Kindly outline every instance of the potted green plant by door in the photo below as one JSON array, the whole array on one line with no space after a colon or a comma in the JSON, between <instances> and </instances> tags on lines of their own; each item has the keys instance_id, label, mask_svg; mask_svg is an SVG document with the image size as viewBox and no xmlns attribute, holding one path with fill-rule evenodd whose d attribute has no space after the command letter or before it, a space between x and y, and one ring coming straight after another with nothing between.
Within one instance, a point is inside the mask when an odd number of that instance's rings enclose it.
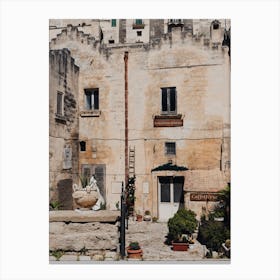
<instances>
[{"instance_id":1,"label":"potted green plant by door","mask_svg":"<svg viewBox=\"0 0 280 280\"><path fill-rule=\"evenodd\" d=\"M196 215L193 211L184 209L179 209L175 215L171 218L168 221L168 227L169 231L168 236L168 243L173 245L172 246L174 251L187 251L189 247L188 237L189 235L190 237L197 227L197 224Z\"/></svg>"},{"instance_id":2,"label":"potted green plant by door","mask_svg":"<svg viewBox=\"0 0 280 280\"><path fill-rule=\"evenodd\" d=\"M152 217L151 218L151 213L148 209L147 211L146 209L144 217L144 221L151 221Z\"/></svg>"},{"instance_id":3,"label":"potted green plant by door","mask_svg":"<svg viewBox=\"0 0 280 280\"><path fill-rule=\"evenodd\" d=\"M129 246L127 248L127 254L128 258L133 259L142 259L143 252L138 242L136 241L132 242L130 242Z\"/></svg>"}]
</instances>

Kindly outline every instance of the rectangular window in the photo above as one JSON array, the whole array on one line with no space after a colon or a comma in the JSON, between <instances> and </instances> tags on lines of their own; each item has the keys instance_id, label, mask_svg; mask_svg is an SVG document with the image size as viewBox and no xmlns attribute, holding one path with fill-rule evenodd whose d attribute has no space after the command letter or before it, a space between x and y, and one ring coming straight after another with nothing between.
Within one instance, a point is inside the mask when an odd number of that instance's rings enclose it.
<instances>
[{"instance_id":1,"label":"rectangular window","mask_svg":"<svg viewBox=\"0 0 280 280\"><path fill-rule=\"evenodd\" d=\"M171 200L171 199L170 182L169 181L163 182L161 184L160 202L170 202Z\"/></svg>"},{"instance_id":2,"label":"rectangular window","mask_svg":"<svg viewBox=\"0 0 280 280\"><path fill-rule=\"evenodd\" d=\"M136 19L135 23L141 25L143 24L142 19Z\"/></svg>"},{"instance_id":3,"label":"rectangular window","mask_svg":"<svg viewBox=\"0 0 280 280\"><path fill-rule=\"evenodd\" d=\"M169 87L167 88L161 88L162 98L162 113L165 114L176 114L176 87Z\"/></svg>"},{"instance_id":4,"label":"rectangular window","mask_svg":"<svg viewBox=\"0 0 280 280\"><path fill-rule=\"evenodd\" d=\"M112 19L111 21L111 25L112 27L116 27L116 19Z\"/></svg>"},{"instance_id":5,"label":"rectangular window","mask_svg":"<svg viewBox=\"0 0 280 280\"><path fill-rule=\"evenodd\" d=\"M62 116L63 114L63 93L59 92L57 92L57 115Z\"/></svg>"},{"instance_id":6,"label":"rectangular window","mask_svg":"<svg viewBox=\"0 0 280 280\"><path fill-rule=\"evenodd\" d=\"M90 178L93 174L97 182L97 185L99 189L101 194L106 201L106 165L104 164L82 164L82 169L81 171L82 175L86 177L90 180Z\"/></svg>"},{"instance_id":7,"label":"rectangular window","mask_svg":"<svg viewBox=\"0 0 280 280\"><path fill-rule=\"evenodd\" d=\"M184 181L184 177L174 177L173 182L173 192L174 202L177 203L183 203L184 201L184 195L183 191Z\"/></svg>"},{"instance_id":8,"label":"rectangular window","mask_svg":"<svg viewBox=\"0 0 280 280\"><path fill-rule=\"evenodd\" d=\"M137 31L137 36L142 36L142 31Z\"/></svg>"},{"instance_id":9,"label":"rectangular window","mask_svg":"<svg viewBox=\"0 0 280 280\"><path fill-rule=\"evenodd\" d=\"M86 110L99 110L99 89L85 89L85 106Z\"/></svg>"},{"instance_id":10,"label":"rectangular window","mask_svg":"<svg viewBox=\"0 0 280 280\"><path fill-rule=\"evenodd\" d=\"M176 143L174 142L166 142L165 145L165 154L168 155L176 155Z\"/></svg>"}]
</instances>

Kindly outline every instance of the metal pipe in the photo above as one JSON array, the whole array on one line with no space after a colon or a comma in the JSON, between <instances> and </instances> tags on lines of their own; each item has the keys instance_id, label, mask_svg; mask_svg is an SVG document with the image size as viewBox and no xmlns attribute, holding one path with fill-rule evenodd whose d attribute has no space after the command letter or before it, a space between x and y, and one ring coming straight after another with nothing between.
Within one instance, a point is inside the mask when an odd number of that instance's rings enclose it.
<instances>
[{"instance_id":1,"label":"metal pipe","mask_svg":"<svg viewBox=\"0 0 280 280\"><path fill-rule=\"evenodd\" d=\"M125 83L125 186L129 185L128 184L129 169L128 166L128 52L126 51L124 55L125 69L125 77L124 75Z\"/></svg>"},{"instance_id":2,"label":"metal pipe","mask_svg":"<svg viewBox=\"0 0 280 280\"><path fill-rule=\"evenodd\" d=\"M123 183L122 181L122 185L121 202L121 217L120 224L120 253L122 260L125 256L125 215L126 213L125 196Z\"/></svg>"}]
</instances>

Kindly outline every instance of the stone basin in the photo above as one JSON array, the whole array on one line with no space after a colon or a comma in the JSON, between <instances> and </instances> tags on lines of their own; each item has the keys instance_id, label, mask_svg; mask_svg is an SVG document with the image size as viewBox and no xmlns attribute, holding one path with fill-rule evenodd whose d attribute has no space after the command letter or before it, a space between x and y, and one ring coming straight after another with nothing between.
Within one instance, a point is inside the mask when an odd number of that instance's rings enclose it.
<instances>
[{"instance_id":1,"label":"stone basin","mask_svg":"<svg viewBox=\"0 0 280 280\"><path fill-rule=\"evenodd\" d=\"M90 190L78 190L74 192L73 191L72 197L73 197L75 202L80 208L80 210L88 210L92 208L96 203L98 199L98 196L96 191Z\"/></svg>"}]
</instances>

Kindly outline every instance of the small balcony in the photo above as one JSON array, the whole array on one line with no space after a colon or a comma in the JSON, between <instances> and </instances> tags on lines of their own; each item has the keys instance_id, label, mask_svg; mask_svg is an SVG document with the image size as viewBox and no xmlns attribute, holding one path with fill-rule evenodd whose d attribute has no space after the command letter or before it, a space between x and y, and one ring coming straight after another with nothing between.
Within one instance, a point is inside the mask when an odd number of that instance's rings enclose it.
<instances>
[{"instance_id":1,"label":"small balcony","mask_svg":"<svg viewBox=\"0 0 280 280\"><path fill-rule=\"evenodd\" d=\"M183 19L169 19L168 21L168 25L184 25Z\"/></svg>"}]
</instances>

